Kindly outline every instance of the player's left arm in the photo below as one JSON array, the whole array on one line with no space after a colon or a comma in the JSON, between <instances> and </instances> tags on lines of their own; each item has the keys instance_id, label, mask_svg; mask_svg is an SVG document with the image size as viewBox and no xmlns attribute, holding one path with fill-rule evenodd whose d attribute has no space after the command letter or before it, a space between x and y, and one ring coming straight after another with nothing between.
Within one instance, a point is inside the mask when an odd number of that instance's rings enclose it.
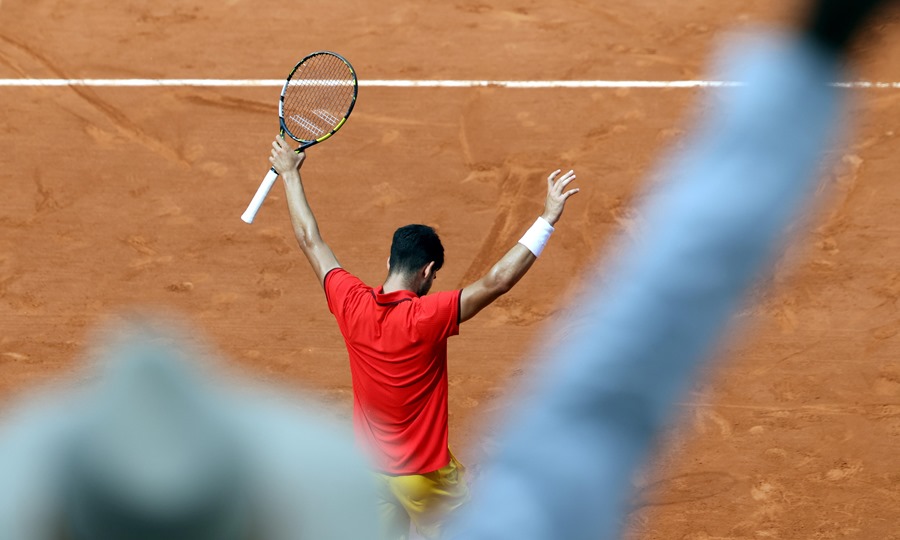
<instances>
[{"instance_id":1,"label":"player's left arm","mask_svg":"<svg viewBox=\"0 0 900 540\"><path fill-rule=\"evenodd\" d=\"M308 260L320 283L324 288L324 280L329 271L341 266L329 245L323 240L316 220L304 191L300 170L305 159L305 153L296 153L280 135L274 141L270 161L281 177L284 183L293 230L300 248Z\"/></svg>"},{"instance_id":2,"label":"player's left arm","mask_svg":"<svg viewBox=\"0 0 900 540\"><path fill-rule=\"evenodd\" d=\"M567 200L580 189L566 189L575 178L573 170L558 177L559 169L548 177L548 190L543 214L519 242L510 249L481 279L465 287L460 294L459 321L463 322L471 318L498 298L507 292L524 276L534 263L549 238L554 226L560 218Z\"/></svg>"}]
</instances>

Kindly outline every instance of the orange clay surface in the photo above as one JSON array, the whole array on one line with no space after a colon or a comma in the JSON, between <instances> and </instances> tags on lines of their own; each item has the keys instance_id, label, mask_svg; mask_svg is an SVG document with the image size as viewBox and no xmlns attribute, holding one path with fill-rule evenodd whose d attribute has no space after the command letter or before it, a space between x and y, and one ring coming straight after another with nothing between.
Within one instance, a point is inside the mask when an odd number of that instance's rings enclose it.
<instances>
[{"instance_id":1,"label":"orange clay surface","mask_svg":"<svg viewBox=\"0 0 900 540\"><path fill-rule=\"evenodd\" d=\"M243 372L317 395L349 414L350 382L343 344L318 285L293 239L281 186L277 186L252 227L238 219L268 166L269 145L276 129L277 88L0 88L0 396L4 402L79 368L93 328L126 309L151 307L175 311ZM900 177L900 90L859 90L852 95L855 130L836 146L819 211L798 231L767 284L739 316L740 326L679 409L680 424L665 436L653 466L635 478L638 496L628 522L630 539L900 538L900 311ZM692 105L710 91L630 89L414 89L362 87L356 112L340 134L310 151L304 170L307 192L325 237L345 267L373 285L384 278L390 235L397 226L422 221L440 230L448 259L434 288L457 289L480 275L513 244L541 211L545 175L556 167L576 168L582 193L572 200L545 254L515 290L470 322L451 343L451 442L462 459L475 466L491 450L490 422L532 361L528 355L590 272L611 254L610 240L640 218L632 204L665 149L682 141ZM346 54L364 79L666 80L701 78L719 36L727 29L788 20L801 4L793 1L631 0L454 0L443 2L184 0L178 2L5 0L0 5L0 78L203 78L280 79L305 52L329 48ZM869 80L900 81L900 25L888 17L861 48L856 76Z\"/></svg>"}]
</instances>

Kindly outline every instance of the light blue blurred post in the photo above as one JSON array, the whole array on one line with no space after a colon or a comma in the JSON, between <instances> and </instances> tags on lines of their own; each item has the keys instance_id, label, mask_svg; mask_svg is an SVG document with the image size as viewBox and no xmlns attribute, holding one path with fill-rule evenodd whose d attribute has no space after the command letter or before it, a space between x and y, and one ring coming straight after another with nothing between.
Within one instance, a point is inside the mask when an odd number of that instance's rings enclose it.
<instances>
[{"instance_id":1,"label":"light blue blurred post","mask_svg":"<svg viewBox=\"0 0 900 540\"><path fill-rule=\"evenodd\" d=\"M709 105L683 152L669 157L657 175L664 181L639 207L645 226L635 240L622 239L624 256L600 268L596 285L556 329L558 336L536 356L545 360L511 406L500 436L500 448L477 483L472 501L452 527L451 538L479 540L593 540L618 538L631 495L633 473L643 464L676 403L694 380L698 367L708 357L748 287L760 276L780 245L783 231L807 206L819 178L822 155L839 128L840 93L827 85L842 74L837 57L797 37L767 35L733 41L720 60L725 79L747 83L742 87L714 90L705 100Z\"/></svg>"}]
</instances>

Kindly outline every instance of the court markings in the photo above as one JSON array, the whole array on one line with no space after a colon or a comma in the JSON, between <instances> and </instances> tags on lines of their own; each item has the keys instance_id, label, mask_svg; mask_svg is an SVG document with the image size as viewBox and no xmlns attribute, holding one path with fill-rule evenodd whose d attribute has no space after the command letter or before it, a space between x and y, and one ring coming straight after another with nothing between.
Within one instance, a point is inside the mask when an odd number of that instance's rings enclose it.
<instances>
[{"instance_id":1,"label":"court markings","mask_svg":"<svg viewBox=\"0 0 900 540\"><path fill-rule=\"evenodd\" d=\"M466 88L489 87L521 89L577 88L647 88L651 89L684 88L716 88L742 86L741 82L729 81L694 80L657 81L599 80L548 80L544 81L474 80L360 80L359 85L363 87L400 88ZM17 79L0 79L0 87L66 87L70 86L91 87L283 87L284 79L41 79L19 78ZM851 81L831 83L835 87L858 89L900 89L900 82Z\"/></svg>"}]
</instances>

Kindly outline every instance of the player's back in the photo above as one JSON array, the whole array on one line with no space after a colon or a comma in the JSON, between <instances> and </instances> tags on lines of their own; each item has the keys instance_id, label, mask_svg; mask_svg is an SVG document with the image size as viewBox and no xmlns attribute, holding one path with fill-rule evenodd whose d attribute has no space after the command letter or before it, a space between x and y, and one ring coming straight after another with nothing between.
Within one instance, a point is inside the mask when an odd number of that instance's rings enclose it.
<instances>
[{"instance_id":1,"label":"player's back","mask_svg":"<svg viewBox=\"0 0 900 540\"><path fill-rule=\"evenodd\" d=\"M357 436L372 455L380 469L390 474L412 474L436 470L450 461L447 446L447 338L459 332L459 291L442 292L420 297L412 291L402 290L385 293L382 288L374 289L342 269L335 269L326 276L325 289L329 307L336 318L347 347L353 381L354 399L354 422Z\"/></svg>"}]
</instances>

